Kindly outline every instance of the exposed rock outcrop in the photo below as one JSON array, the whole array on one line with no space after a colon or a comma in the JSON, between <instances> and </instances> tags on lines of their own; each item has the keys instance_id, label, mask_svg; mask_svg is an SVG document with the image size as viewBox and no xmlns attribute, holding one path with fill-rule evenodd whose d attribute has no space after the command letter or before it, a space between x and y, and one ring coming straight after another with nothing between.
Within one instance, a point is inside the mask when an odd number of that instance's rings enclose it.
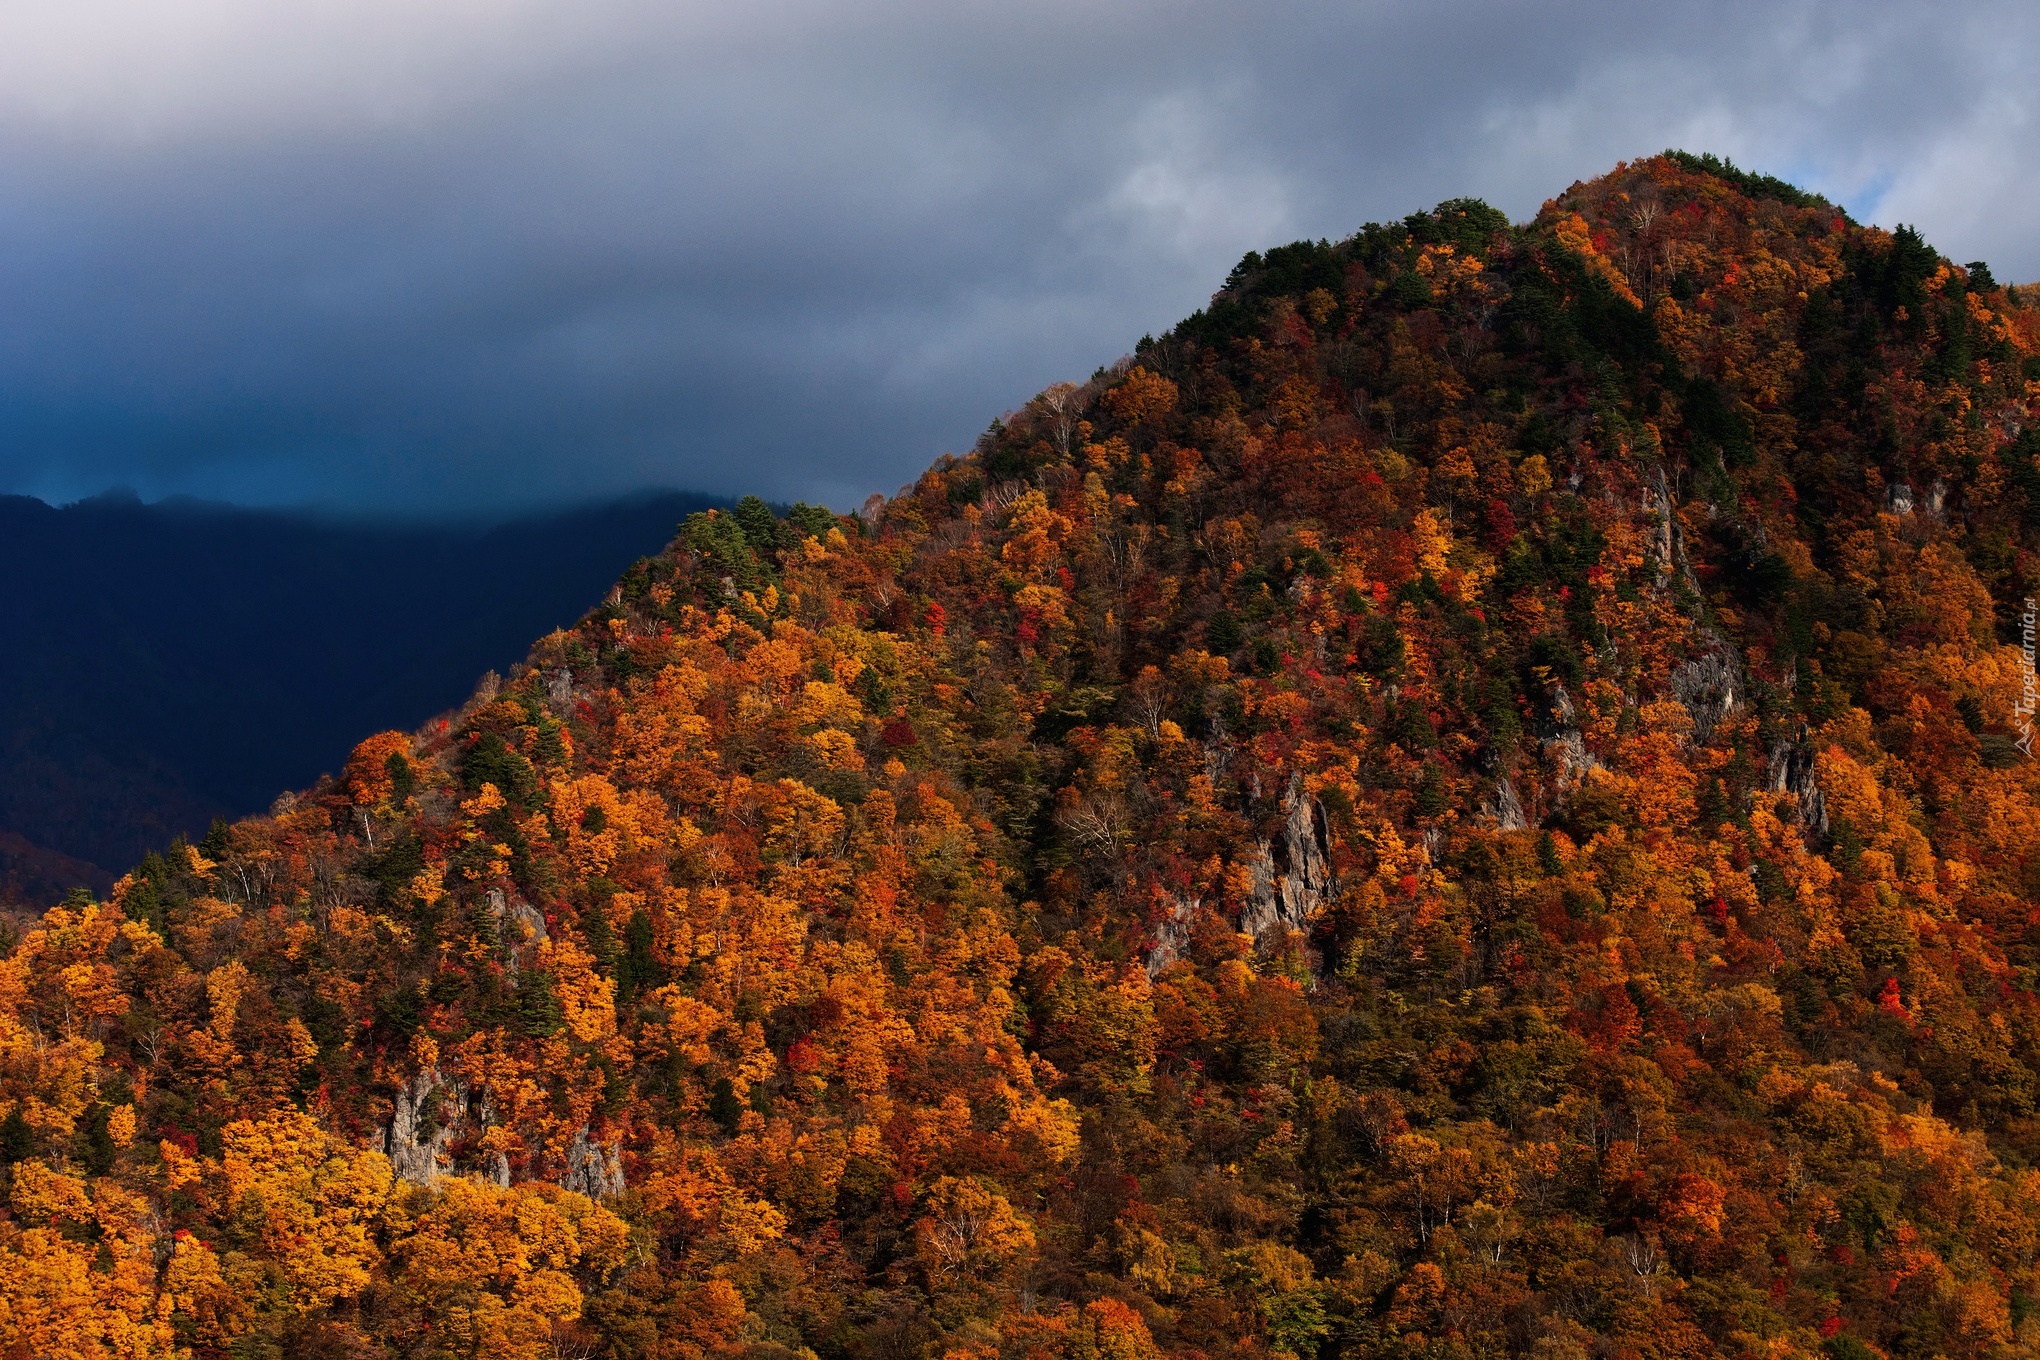
<instances>
[{"instance_id":1,"label":"exposed rock outcrop","mask_svg":"<svg viewBox=\"0 0 2040 1360\"><path fill-rule=\"evenodd\" d=\"M1744 697L1742 671L1733 649L1709 629L1702 629L1703 636L1714 644L1711 649L1674 669L1669 677L1673 695L1686 709L1692 724L1691 741L1696 744L1706 743L1719 723L1740 710Z\"/></svg>"},{"instance_id":2,"label":"exposed rock outcrop","mask_svg":"<svg viewBox=\"0 0 2040 1360\"><path fill-rule=\"evenodd\" d=\"M1528 826L1527 818L1519 795L1511 779L1505 777L1481 804L1481 814L1493 821L1499 829L1505 832L1526 830Z\"/></svg>"},{"instance_id":3,"label":"exposed rock outcrop","mask_svg":"<svg viewBox=\"0 0 2040 1360\"><path fill-rule=\"evenodd\" d=\"M1283 801L1287 817L1273 842L1261 842L1252 865L1253 884L1249 902L1242 912L1241 929L1258 940L1279 926L1305 931L1310 920L1333 896L1336 887L1330 864L1328 831L1323 810L1317 799L1304 793L1301 777L1292 777Z\"/></svg>"},{"instance_id":4,"label":"exposed rock outcrop","mask_svg":"<svg viewBox=\"0 0 2040 1360\"><path fill-rule=\"evenodd\" d=\"M488 908L496 923L500 938L508 946L514 947L529 942L545 941L548 937L545 916L522 898L508 897L501 890L492 888L487 893Z\"/></svg>"},{"instance_id":5,"label":"exposed rock outcrop","mask_svg":"<svg viewBox=\"0 0 2040 1360\"><path fill-rule=\"evenodd\" d=\"M548 703L558 715L564 716L572 706L575 697L572 672L562 665L546 679Z\"/></svg>"},{"instance_id":6,"label":"exposed rock outcrop","mask_svg":"<svg viewBox=\"0 0 2040 1360\"><path fill-rule=\"evenodd\" d=\"M1155 943L1145 956L1145 968L1150 978L1156 977L1178 958L1190 941L1190 924L1201 904L1201 898L1174 898L1170 915L1157 925L1154 933Z\"/></svg>"},{"instance_id":7,"label":"exposed rock outcrop","mask_svg":"<svg viewBox=\"0 0 2040 1360\"><path fill-rule=\"evenodd\" d=\"M1577 709L1564 684L1558 684L1552 691L1538 725L1538 733L1544 755L1556 768L1555 789L1558 804L1562 806L1571 789L1592 769L1600 768L1600 762L1586 747L1584 737L1577 724Z\"/></svg>"},{"instance_id":8,"label":"exposed rock outcrop","mask_svg":"<svg viewBox=\"0 0 2040 1360\"><path fill-rule=\"evenodd\" d=\"M398 1091L391 1122L383 1128L383 1149L399 1179L426 1186L451 1169L449 1151L456 1135L453 1128L438 1117L449 1087L454 1100L464 1106L467 1092L459 1082L446 1083L435 1066L420 1071L408 1086Z\"/></svg>"},{"instance_id":9,"label":"exposed rock outcrop","mask_svg":"<svg viewBox=\"0 0 2040 1360\"><path fill-rule=\"evenodd\" d=\"M487 894L487 908L494 924L497 938L505 953L507 970L513 980L519 969L520 955L526 948L549 938L544 914L519 897L506 897L502 890L491 888Z\"/></svg>"},{"instance_id":10,"label":"exposed rock outcrop","mask_svg":"<svg viewBox=\"0 0 2040 1360\"><path fill-rule=\"evenodd\" d=\"M452 1153L457 1146L469 1145L496 1123L496 1113L486 1093L473 1090L458 1077L448 1078L436 1066L423 1069L397 1094L392 1119L381 1131L380 1143L399 1179L426 1186L445 1176L462 1175L484 1180L506 1188L512 1184L512 1168L508 1154L500 1150L457 1160ZM618 1143L597 1144L584 1123L569 1146L559 1184L593 1199L623 1193L625 1180Z\"/></svg>"},{"instance_id":11,"label":"exposed rock outcrop","mask_svg":"<svg viewBox=\"0 0 2040 1360\"><path fill-rule=\"evenodd\" d=\"M1704 745L1718 724L1741 708L1747 691L1736 649L1712 627L1696 621L1695 632L1703 647L1699 654L1673 670L1669 681L1674 696L1686 709L1692 723L1691 742ZM1643 508L1661 518L1652 553L1658 562L1660 586L1669 586L1674 573L1696 599L1704 596L1693 572L1675 502L1662 466L1654 470L1650 488L1646 490ZM1752 527L1757 544L1769 543L1760 523Z\"/></svg>"},{"instance_id":12,"label":"exposed rock outcrop","mask_svg":"<svg viewBox=\"0 0 2040 1360\"><path fill-rule=\"evenodd\" d=\"M1566 687L1561 683L1555 687L1550 699L1548 715L1548 724L1553 733L1576 727L1577 709Z\"/></svg>"},{"instance_id":13,"label":"exposed rock outcrop","mask_svg":"<svg viewBox=\"0 0 2040 1360\"><path fill-rule=\"evenodd\" d=\"M567 1152L566 1171L560 1183L563 1188L596 1199L622 1194L626 1186L619 1148L616 1143L598 1144L592 1141L585 1123L577 1132Z\"/></svg>"},{"instance_id":14,"label":"exposed rock outcrop","mask_svg":"<svg viewBox=\"0 0 2040 1360\"><path fill-rule=\"evenodd\" d=\"M1601 768L1601 762L1586 748L1583 735L1575 727L1544 743L1545 754L1558 766L1558 784L1561 794L1566 793L1584 777L1588 771Z\"/></svg>"},{"instance_id":15,"label":"exposed rock outcrop","mask_svg":"<svg viewBox=\"0 0 2040 1360\"><path fill-rule=\"evenodd\" d=\"M391 1121L381 1131L381 1146L398 1178L424 1186L446 1175L476 1176L506 1187L511 1183L510 1163L505 1153L482 1154L479 1160L458 1161L452 1153L457 1146L471 1142L497 1122L494 1108L486 1092L473 1089L459 1077L445 1077L436 1066L422 1070L397 1095Z\"/></svg>"},{"instance_id":16,"label":"exposed rock outcrop","mask_svg":"<svg viewBox=\"0 0 2040 1360\"><path fill-rule=\"evenodd\" d=\"M1773 746L1768 764L1768 784L1772 792L1793 794L1797 798L1798 820L1802 829L1819 836L1828 835L1830 821L1823 793L1817 781L1812 750L1801 743L1779 739Z\"/></svg>"},{"instance_id":17,"label":"exposed rock outcrop","mask_svg":"<svg viewBox=\"0 0 2040 1360\"><path fill-rule=\"evenodd\" d=\"M1650 540L1648 558L1655 570L1658 586L1662 588L1668 585L1677 566L1677 546L1675 542L1675 511L1664 471L1661 467L1655 470L1653 478L1645 484L1642 496L1642 510L1647 515L1655 517L1657 524Z\"/></svg>"}]
</instances>

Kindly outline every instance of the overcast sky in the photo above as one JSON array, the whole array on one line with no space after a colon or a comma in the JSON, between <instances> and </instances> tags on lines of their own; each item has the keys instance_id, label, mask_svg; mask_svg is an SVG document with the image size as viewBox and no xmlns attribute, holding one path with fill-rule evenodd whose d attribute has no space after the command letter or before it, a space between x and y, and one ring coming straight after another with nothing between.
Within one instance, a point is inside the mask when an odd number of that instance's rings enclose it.
<instances>
[{"instance_id":1,"label":"overcast sky","mask_svg":"<svg viewBox=\"0 0 2040 1360\"><path fill-rule=\"evenodd\" d=\"M660 485L850 505L898 486L1051 380L1082 377L1201 305L1243 252L1300 237L1335 237L1455 195L1481 196L1520 220L1569 183L1670 145L1717 152L1827 194L1867 221L1917 223L1942 251L2018 281L2040 277L2040 6L1867 4L1145 3L679 3L663 0L7 0L0 4L0 489L64 501L115 486L251 502L417 511L494 511Z\"/></svg>"}]
</instances>

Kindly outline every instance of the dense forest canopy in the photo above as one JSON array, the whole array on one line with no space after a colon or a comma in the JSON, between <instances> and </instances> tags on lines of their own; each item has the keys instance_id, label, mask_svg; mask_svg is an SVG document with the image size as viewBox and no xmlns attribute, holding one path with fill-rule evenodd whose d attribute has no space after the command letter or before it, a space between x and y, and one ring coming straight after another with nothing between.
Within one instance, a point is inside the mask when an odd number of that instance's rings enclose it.
<instances>
[{"instance_id":1,"label":"dense forest canopy","mask_svg":"<svg viewBox=\"0 0 2040 1360\"><path fill-rule=\"evenodd\" d=\"M342 775L51 912L0 960L0 1333L29 1355L614 1356L690 1360L1270 1360L1274 1357L2010 1357L2040 1350L2040 827L2023 622L2040 573L2040 301L1810 195L1708 158L1667 153L1572 187L1522 227L1475 200L1246 258L1208 308L1086 383L1055 385L863 518L745 504L693 517L595 611L442 721L363 740Z\"/></svg>"}]
</instances>

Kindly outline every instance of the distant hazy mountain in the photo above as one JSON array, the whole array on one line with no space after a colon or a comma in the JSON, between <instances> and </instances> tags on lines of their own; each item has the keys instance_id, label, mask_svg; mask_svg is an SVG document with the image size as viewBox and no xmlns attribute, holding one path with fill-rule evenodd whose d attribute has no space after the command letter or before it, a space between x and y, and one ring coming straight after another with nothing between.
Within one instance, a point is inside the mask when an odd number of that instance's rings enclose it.
<instances>
[{"instance_id":1,"label":"distant hazy mountain","mask_svg":"<svg viewBox=\"0 0 2040 1360\"><path fill-rule=\"evenodd\" d=\"M43 899L79 882L100 888L151 847L267 806L276 794L336 768L363 731L412 726L467 696L478 673L522 658L533 636L575 621L635 559L662 549L685 514L718 501L670 491L495 526L351 523L307 514L108 496L57 509L29 497L0 497L0 729L0 898Z\"/></svg>"}]
</instances>

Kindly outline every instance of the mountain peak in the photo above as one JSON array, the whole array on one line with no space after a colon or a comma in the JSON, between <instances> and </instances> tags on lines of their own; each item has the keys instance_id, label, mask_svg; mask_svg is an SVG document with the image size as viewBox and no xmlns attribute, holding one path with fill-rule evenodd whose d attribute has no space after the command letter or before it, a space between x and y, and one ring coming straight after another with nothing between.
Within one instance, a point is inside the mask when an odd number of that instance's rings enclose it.
<instances>
[{"instance_id":1,"label":"mountain peak","mask_svg":"<svg viewBox=\"0 0 2040 1360\"><path fill-rule=\"evenodd\" d=\"M2014 1355L2031 1346L2040 1055L2027 601L2040 571L2040 316L2016 293L1778 182L1672 152L1573 187L1521 227L1475 201L1247 256L1204 310L1088 381L1052 386L865 519L747 504L694 515L587 616L439 722L364 740L339 776L126 876L105 904L56 911L5 959L13 1258L71 1260L110 1336L117 1314L167 1347L560 1348L619 1355L1238 1356L1353 1354ZM30 1035L76 1044L56 1074Z\"/></svg>"}]
</instances>

